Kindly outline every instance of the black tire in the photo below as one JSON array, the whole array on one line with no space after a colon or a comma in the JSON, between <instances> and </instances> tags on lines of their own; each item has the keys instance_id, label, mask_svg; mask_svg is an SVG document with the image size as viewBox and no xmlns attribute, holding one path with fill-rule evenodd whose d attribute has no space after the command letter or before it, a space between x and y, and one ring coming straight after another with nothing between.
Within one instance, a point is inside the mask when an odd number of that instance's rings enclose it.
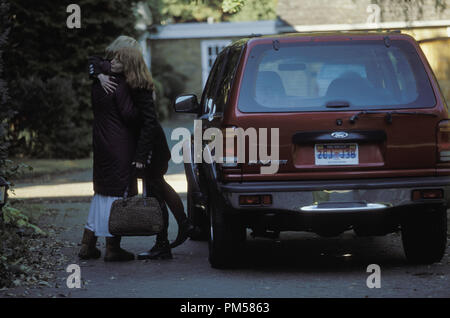
<instances>
[{"instance_id":1,"label":"black tire","mask_svg":"<svg viewBox=\"0 0 450 318\"><path fill-rule=\"evenodd\" d=\"M196 207L193 199L191 191L188 188L187 199L187 212L188 216L191 220L196 228L196 230L189 236L191 240L198 241L207 241L209 237L209 221L207 216L205 212L201 209Z\"/></svg>"},{"instance_id":2,"label":"black tire","mask_svg":"<svg viewBox=\"0 0 450 318\"><path fill-rule=\"evenodd\" d=\"M402 224L402 239L404 251L408 262L415 264L429 264L440 261L444 255L447 243L447 212L445 207L441 207L437 208L429 208L425 211L421 213L413 213L405 217L408 219Z\"/></svg>"},{"instance_id":3,"label":"black tire","mask_svg":"<svg viewBox=\"0 0 450 318\"><path fill-rule=\"evenodd\" d=\"M226 211L228 207L217 199L209 196L208 211L210 223L209 238L209 261L212 267L220 269L233 268L237 267L239 264L241 259L241 255L246 238L246 228L242 224L238 215L230 213L230 211Z\"/></svg>"}]
</instances>

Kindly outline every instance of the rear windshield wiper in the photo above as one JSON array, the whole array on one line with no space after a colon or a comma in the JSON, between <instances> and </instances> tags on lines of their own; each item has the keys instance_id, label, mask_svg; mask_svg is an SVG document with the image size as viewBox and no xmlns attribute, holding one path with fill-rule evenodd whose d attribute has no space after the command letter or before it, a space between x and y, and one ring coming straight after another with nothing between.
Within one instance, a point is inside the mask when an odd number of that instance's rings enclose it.
<instances>
[{"instance_id":1,"label":"rear windshield wiper","mask_svg":"<svg viewBox=\"0 0 450 318\"><path fill-rule=\"evenodd\" d=\"M403 115L412 116L416 115L421 116L426 116L437 117L437 115L433 113L419 112L409 112L389 111L384 112L374 111L361 111L356 114L350 117L350 124L354 124L358 118L362 115L379 114L385 114L385 119L388 124L392 124L392 115Z\"/></svg>"},{"instance_id":2,"label":"rear windshield wiper","mask_svg":"<svg viewBox=\"0 0 450 318\"><path fill-rule=\"evenodd\" d=\"M349 107L350 105L350 103L346 101L330 101L326 103L326 107L329 108L340 108Z\"/></svg>"}]
</instances>

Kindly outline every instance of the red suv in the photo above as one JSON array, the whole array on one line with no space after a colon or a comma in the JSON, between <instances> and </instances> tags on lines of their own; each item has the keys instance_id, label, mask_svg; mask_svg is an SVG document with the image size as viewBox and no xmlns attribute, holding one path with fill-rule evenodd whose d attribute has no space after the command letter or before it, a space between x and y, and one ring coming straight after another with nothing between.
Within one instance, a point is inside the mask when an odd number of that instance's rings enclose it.
<instances>
[{"instance_id":1,"label":"red suv","mask_svg":"<svg viewBox=\"0 0 450 318\"><path fill-rule=\"evenodd\" d=\"M440 260L445 252L447 236L447 207L450 197L450 123L448 109L435 77L420 47L412 37L399 33L336 33L332 34L295 34L255 37L240 40L226 47L216 58L199 104L195 95L181 95L174 102L175 111L198 114L194 131L199 129L201 134L211 127L222 133L212 138L192 139L191 147L185 147L185 169L188 182L188 214L209 238L209 260L213 267L226 267L235 265L246 237L246 229L251 228L256 236L277 236L280 231L310 231L326 237L335 236L352 228L357 235L383 235L400 230L406 258L412 263L432 263ZM210 145L218 136L224 140L223 151L219 152ZM255 147L276 156L262 160L260 152L253 154ZM276 167L269 173L261 173L268 166ZM227 143L231 136L241 141ZM229 131L242 134L229 135Z\"/></svg>"}]
</instances>

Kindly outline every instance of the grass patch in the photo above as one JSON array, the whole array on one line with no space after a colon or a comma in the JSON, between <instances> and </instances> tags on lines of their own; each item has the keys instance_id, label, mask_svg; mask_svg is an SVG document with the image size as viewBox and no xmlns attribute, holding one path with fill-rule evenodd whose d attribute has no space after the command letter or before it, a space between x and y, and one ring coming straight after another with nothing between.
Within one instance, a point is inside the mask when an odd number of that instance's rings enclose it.
<instances>
[{"instance_id":1,"label":"grass patch","mask_svg":"<svg viewBox=\"0 0 450 318\"><path fill-rule=\"evenodd\" d=\"M30 169L22 169L15 178L17 180L33 178L48 175L62 174L63 173L92 169L93 163L92 158L78 159L73 160L59 159L40 159L20 158L15 159L10 159L15 163L22 163L32 168Z\"/></svg>"},{"instance_id":2,"label":"grass patch","mask_svg":"<svg viewBox=\"0 0 450 318\"><path fill-rule=\"evenodd\" d=\"M25 201L18 200L8 204L13 208L21 211L22 214L26 216L29 220L29 222L37 225L42 217L54 215L55 211L46 207L44 204L29 203Z\"/></svg>"}]
</instances>

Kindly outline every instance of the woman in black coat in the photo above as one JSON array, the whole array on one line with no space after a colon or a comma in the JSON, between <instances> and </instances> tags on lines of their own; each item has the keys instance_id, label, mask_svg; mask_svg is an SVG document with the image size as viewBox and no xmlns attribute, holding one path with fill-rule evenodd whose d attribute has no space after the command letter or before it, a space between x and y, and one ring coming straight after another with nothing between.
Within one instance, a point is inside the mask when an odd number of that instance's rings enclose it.
<instances>
[{"instance_id":1,"label":"woman in black coat","mask_svg":"<svg viewBox=\"0 0 450 318\"><path fill-rule=\"evenodd\" d=\"M124 77L120 75L115 77L116 89L113 94L107 94L103 89L99 81L95 81L92 85L92 104L94 116L93 129L93 151L94 155L93 170L94 196L91 203L88 219L83 236L79 257L83 259L96 258L100 257L100 252L95 246L97 236L106 236L106 246L105 261L125 261L134 259L134 255L120 248L121 237L110 235L108 228L109 216L112 202L117 199L123 197L125 190L129 185L129 195L137 195L137 185L136 180L132 175L132 168L131 163L136 152L137 138L138 112L133 106L130 90Z\"/></svg>"},{"instance_id":2,"label":"woman in black coat","mask_svg":"<svg viewBox=\"0 0 450 318\"><path fill-rule=\"evenodd\" d=\"M113 94L105 94L99 83L94 83L92 90L92 100L94 116L93 131L93 145L94 151L93 174L94 192L102 195L109 196L119 197L123 196L125 188L130 181L130 175L131 173L130 164L136 151L137 141L137 133L136 126L138 123L138 112L133 106L130 90L123 76L117 76L116 79L118 86ZM136 182L133 182L129 193L131 196L137 194L137 189Z\"/></svg>"}]
</instances>

